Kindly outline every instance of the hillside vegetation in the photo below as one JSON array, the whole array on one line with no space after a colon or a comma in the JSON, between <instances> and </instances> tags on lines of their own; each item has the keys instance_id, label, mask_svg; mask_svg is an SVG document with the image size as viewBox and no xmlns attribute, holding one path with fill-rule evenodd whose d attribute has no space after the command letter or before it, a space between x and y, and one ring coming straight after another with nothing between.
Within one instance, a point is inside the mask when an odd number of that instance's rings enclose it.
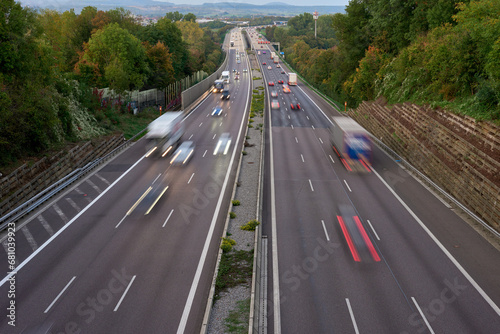
<instances>
[{"instance_id":1,"label":"hillside vegetation","mask_svg":"<svg viewBox=\"0 0 500 334\"><path fill-rule=\"evenodd\" d=\"M3 0L0 9L0 168L31 155L37 155L64 143L88 139L115 131L122 131L122 121L129 119L126 101L113 105L101 103L101 99L95 88L109 87L119 92L137 89L162 88L199 70L211 73L218 67L223 58L220 46L221 37L218 31L200 28L193 14L168 13L155 24L142 25L127 11L121 8L105 11L98 10L94 7L85 7L78 16L73 10L62 12L51 10L34 11L13 0Z\"/></svg>"},{"instance_id":2,"label":"hillside vegetation","mask_svg":"<svg viewBox=\"0 0 500 334\"><path fill-rule=\"evenodd\" d=\"M320 16L317 23L317 39L314 38L314 21L312 15L307 13L290 19L287 27L267 27L265 33L270 40L279 42L288 62L310 82L326 94L342 104L346 100L352 108L364 100L372 100L383 97L390 103L411 102L444 107L455 112L467 114L481 120L492 120L498 123L500 119L500 0L462 1L447 0L421 1L351 0L344 13Z\"/></svg>"}]
</instances>

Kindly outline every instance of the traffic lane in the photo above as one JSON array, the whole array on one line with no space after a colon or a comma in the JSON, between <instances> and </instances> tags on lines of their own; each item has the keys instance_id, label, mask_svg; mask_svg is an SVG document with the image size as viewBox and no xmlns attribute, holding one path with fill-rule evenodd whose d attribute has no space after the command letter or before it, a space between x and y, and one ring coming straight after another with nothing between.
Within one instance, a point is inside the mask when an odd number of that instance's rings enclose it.
<instances>
[{"instance_id":1,"label":"traffic lane","mask_svg":"<svg viewBox=\"0 0 500 334\"><path fill-rule=\"evenodd\" d=\"M89 239L94 242L97 240L95 237L104 235L103 233L99 232L97 235ZM140 234L141 230L138 231L132 234L132 236L139 234ZM20 310L23 314L28 314L31 312L24 312ZM85 248L88 252L88 248L86 246L82 248ZM203 237L205 236L205 233L202 233ZM178 238L174 240L180 239L179 240L184 238ZM107 206L104 210L108 210ZM81 252L79 251L77 251L77 254ZM117 262L114 260L110 262ZM71 262L69 263L70 265L72 261L74 263L72 259ZM61 275L56 275L56 277L60 276ZM142 225L141 229L142 229L144 225ZM81 263L81 260L77 261ZM123 248L127 248L125 247L120 247ZM25 290L23 289L23 291L27 291ZM60 319L56 319L54 320L58 320ZM56 294L51 294L54 295ZM71 309L73 308L68 308Z\"/></svg>"},{"instance_id":2,"label":"traffic lane","mask_svg":"<svg viewBox=\"0 0 500 334\"><path fill-rule=\"evenodd\" d=\"M441 311L435 308L441 306L442 300L435 298L447 292L447 285L453 284L457 280L466 285L469 284L463 276L394 197L380 182L374 174L353 174L345 173L346 181L345 186L348 191L365 224L365 228L383 241L375 241L399 283L409 298L413 296L418 296L425 301L430 300L432 304L424 304L428 310L429 306L434 307L433 312L439 314L440 322L436 321L434 315L427 312L431 321L435 321L435 325L447 330L452 326L458 328L468 328L470 332L476 332L478 324L475 316L471 316L467 319L466 313L473 314L475 310L454 310L452 305L446 305L447 317L441 315ZM423 187L419 193L407 186L407 190L412 193L412 202L430 201L420 209L429 216L429 222L434 221L441 215L454 215L432 196ZM468 305L481 305L485 306L485 302L477 295L470 300ZM418 316L412 313L407 322L414 325L421 321L414 317ZM397 174L386 172L386 176L394 181ZM459 217L442 217L442 219L447 220ZM483 313L492 315L490 308ZM454 295L449 298L447 294L446 300L454 300ZM473 287L469 285L469 290L474 291Z\"/></svg>"},{"instance_id":3,"label":"traffic lane","mask_svg":"<svg viewBox=\"0 0 500 334\"><path fill-rule=\"evenodd\" d=\"M350 203L339 182L331 172L325 174L329 168L310 168L313 166L328 165L327 160L323 163L309 164L309 180L304 177L302 168L288 168L302 164L296 154L289 155L282 147L277 146L274 152L281 152L276 158L276 181L278 232L278 244L287 252L279 252L282 288L282 328L284 332L328 332L332 328L338 328L339 323L345 326L338 332L346 332L352 325L344 299L338 292L341 291L354 300L357 292L349 292L349 282L353 282L358 274L355 270L352 277L345 277L344 266L348 267L354 263L352 256L342 239L342 234L336 226L339 213L335 207L335 202ZM394 317L394 311L400 309L400 304L405 301L400 296L399 289L394 290L395 285L393 281L388 290L383 292L381 296L395 296L399 304L385 314L381 319L386 319L390 316ZM362 280L355 284L366 298L380 300L378 293L367 292L377 290ZM332 260L338 265L341 256L346 263L337 268L341 271L326 275L320 272L327 270ZM390 275L386 269L374 272L381 277L380 284L385 284ZM390 324L382 323L379 328L396 328L400 330L405 328L401 322L396 327L394 321ZM308 321L296 323L296 314L304 314L309 312ZM339 283L339 288L331 291L332 277ZM319 238L327 239L326 234L332 243L326 246ZM332 252L331 256L319 255L320 250L325 253L325 249ZM343 315L336 319L331 320L332 314ZM310 323L319 324L317 328L310 328ZM319 147L315 155L321 155L323 151ZM273 131L273 138L281 137ZM303 329L300 324L308 324ZM360 313L367 319L365 312ZM330 309L334 305L339 309ZM358 312L363 310L357 306ZM303 304L309 305L302 309ZM291 169L292 174L286 174ZM363 290L363 285L369 285ZM314 180L311 186L310 179ZM405 318L400 315L398 319ZM292 207L289 203L295 203Z\"/></svg>"}]
</instances>

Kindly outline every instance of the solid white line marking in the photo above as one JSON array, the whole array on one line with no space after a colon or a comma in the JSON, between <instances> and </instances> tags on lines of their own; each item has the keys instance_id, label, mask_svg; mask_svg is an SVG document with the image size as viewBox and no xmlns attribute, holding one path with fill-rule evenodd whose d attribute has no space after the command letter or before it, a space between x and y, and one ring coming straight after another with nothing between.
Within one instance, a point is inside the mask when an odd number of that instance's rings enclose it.
<instances>
[{"instance_id":1,"label":"solid white line marking","mask_svg":"<svg viewBox=\"0 0 500 334\"><path fill-rule=\"evenodd\" d=\"M344 182L350 192L352 192L352 191L347 182L346 181L345 179Z\"/></svg>"},{"instance_id":2,"label":"solid white line marking","mask_svg":"<svg viewBox=\"0 0 500 334\"><path fill-rule=\"evenodd\" d=\"M314 189L311 181L309 178L309 183L312 191L314 191Z\"/></svg>"},{"instance_id":3,"label":"solid white line marking","mask_svg":"<svg viewBox=\"0 0 500 334\"><path fill-rule=\"evenodd\" d=\"M330 241L329 235L328 235L324 221L325 220L321 220L321 222L323 226L324 231L326 236L327 241Z\"/></svg>"},{"instance_id":4,"label":"solid white line marking","mask_svg":"<svg viewBox=\"0 0 500 334\"><path fill-rule=\"evenodd\" d=\"M439 241L434 235L418 217L399 196L386 182L375 170L373 167L371 168L374 173L389 190L401 204L412 216L436 244L450 260L464 276L475 288L478 292L492 308L496 312L499 317L500 315L500 309L493 301L475 281L468 273L443 245Z\"/></svg>"},{"instance_id":5,"label":"solid white line marking","mask_svg":"<svg viewBox=\"0 0 500 334\"><path fill-rule=\"evenodd\" d=\"M66 198L65 200L78 212L81 211L80 207L70 198Z\"/></svg>"},{"instance_id":6,"label":"solid white line marking","mask_svg":"<svg viewBox=\"0 0 500 334\"><path fill-rule=\"evenodd\" d=\"M100 194L101 193L102 193L101 189L94 183L89 179L87 179L86 182L88 184L95 190Z\"/></svg>"},{"instance_id":7,"label":"solid white line marking","mask_svg":"<svg viewBox=\"0 0 500 334\"><path fill-rule=\"evenodd\" d=\"M314 131L315 127L312 125L313 126L311 126Z\"/></svg>"},{"instance_id":8,"label":"solid white line marking","mask_svg":"<svg viewBox=\"0 0 500 334\"><path fill-rule=\"evenodd\" d=\"M346 298L346 303L348 307L348 308L351 318L354 328L356 334L359 334L359 332L354 315L348 298Z\"/></svg>"},{"instance_id":9,"label":"solid white line marking","mask_svg":"<svg viewBox=\"0 0 500 334\"><path fill-rule=\"evenodd\" d=\"M67 217L64 213L59 207L56 202L54 205L53 203L53 207L56 212L60 217L63 221L65 225L68 222L68 218Z\"/></svg>"},{"instance_id":10,"label":"solid white line marking","mask_svg":"<svg viewBox=\"0 0 500 334\"><path fill-rule=\"evenodd\" d=\"M161 173L160 173L151 184L154 184L158 179L161 175Z\"/></svg>"},{"instance_id":11,"label":"solid white line marking","mask_svg":"<svg viewBox=\"0 0 500 334\"><path fill-rule=\"evenodd\" d=\"M53 301L47 308L44 312L45 313L47 313L50 309L56 302L64 292L74 280L75 278L76 280L76 276L74 276L67 284L63 289Z\"/></svg>"},{"instance_id":12,"label":"solid white line marking","mask_svg":"<svg viewBox=\"0 0 500 334\"><path fill-rule=\"evenodd\" d=\"M40 215L36 217L38 218L38 219L45 229L49 234L51 237L54 233L54 232L50 225L48 223L42 215Z\"/></svg>"},{"instance_id":13,"label":"solid white line marking","mask_svg":"<svg viewBox=\"0 0 500 334\"><path fill-rule=\"evenodd\" d=\"M304 159L303 155L301 154L302 163L303 162L305 162Z\"/></svg>"},{"instance_id":14,"label":"solid white line marking","mask_svg":"<svg viewBox=\"0 0 500 334\"><path fill-rule=\"evenodd\" d=\"M195 174L196 173L192 173L192 174L187 183L189 184L190 183L192 179Z\"/></svg>"},{"instance_id":15,"label":"solid white line marking","mask_svg":"<svg viewBox=\"0 0 500 334\"><path fill-rule=\"evenodd\" d=\"M290 116L291 115L288 115L288 119L291 119Z\"/></svg>"},{"instance_id":16,"label":"solid white line marking","mask_svg":"<svg viewBox=\"0 0 500 334\"><path fill-rule=\"evenodd\" d=\"M221 122L219 126L221 127L223 123Z\"/></svg>"},{"instance_id":17,"label":"solid white line marking","mask_svg":"<svg viewBox=\"0 0 500 334\"><path fill-rule=\"evenodd\" d=\"M331 155L329 155L329 157L332 162L332 163L336 163L335 162Z\"/></svg>"},{"instance_id":18,"label":"solid white line marking","mask_svg":"<svg viewBox=\"0 0 500 334\"><path fill-rule=\"evenodd\" d=\"M294 129L293 124L291 126L292 129Z\"/></svg>"},{"instance_id":19,"label":"solid white line marking","mask_svg":"<svg viewBox=\"0 0 500 334\"><path fill-rule=\"evenodd\" d=\"M207 152L207 151L206 149L202 157L206 157L205 156Z\"/></svg>"},{"instance_id":20,"label":"solid white line marking","mask_svg":"<svg viewBox=\"0 0 500 334\"><path fill-rule=\"evenodd\" d=\"M118 309L120 305L128 291L136 277L136 275L134 275L129 283L122 296L118 302L116 306L113 311L116 312Z\"/></svg>"},{"instance_id":21,"label":"solid white line marking","mask_svg":"<svg viewBox=\"0 0 500 334\"><path fill-rule=\"evenodd\" d=\"M14 275L30 261L42 250L69 226L75 221L88 209L95 203L110 189L124 177L138 164L146 157L143 156L126 171L116 180L112 184L112 185L104 190L104 192L99 195L95 200L90 203L90 205L85 208L81 211L74 217L72 219L68 224L66 224L61 228L50 238L41 246L27 258L18 266L16 268L16 272L12 272L4 277L0 283L0 287L13 275Z\"/></svg>"},{"instance_id":22,"label":"solid white line marking","mask_svg":"<svg viewBox=\"0 0 500 334\"><path fill-rule=\"evenodd\" d=\"M201 122L199 126L200 128L202 126L203 122Z\"/></svg>"},{"instance_id":23,"label":"solid white line marking","mask_svg":"<svg viewBox=\"0 0 500 334\"><path fill-rule=\"evenodd\" d=\"M21 229L32 249L34 252L38 247L38 246L33 236L26 226L25 226Z\"/></svg>"},{"instance_id":24,"label":"solid white line marking","mask_svg":"<svg viewBox=\"0 0 500 334\"><path fill-rule=\"evenodd\" d=\"M195 135L193 134L187 139L189 140Z\"/></svg>"},{"instance_id":25,"label":"solid white line marking","mask_svg":"<svg viewBox=\"0 0 500 334\"><path fill-rule=\"evenodd\" d=\"M298 143L298 141L297 137L295 137L296 143Z\"/></svg>"},{"instance_id":26,"label":"solid white line marking","mask_svg":"<svg viewBox=\"0 0 500 334\"><path fill-rule=\"evenodd\" d=\"M110 183L108 180L101 176L97 173L96 172L95 176L98 177L101 181L105 183L106 183L109 187Z\"/></svg>"},{"instance_id":27,"label":"solid white line marking","mask_svg":"<svg viewBox=\"0 0 500 334\"><path fill-rule=\"evenodd\" d=\"M367 220L368 223L372 230L374 234L378 241L379 240L380 242L380 239L378 235L372 225L370 221L371 220Z\"/></svg>"},{"instance_id":28,"label":"solid white line marking","mask_svg":"<svg viewBox=\"0 0 500 334\"><path fill-rule=\"evenodd\" d=\"M174 209L172 209L170 213L166 219L163 225L162 224L162 228L163 226L164 228L170 218L172 214L174 211Z\"/></svg>"},{"instance_id":29,"label":"solid white line marking","mask_svg":"<svg viewBox=\"0 0 500 334\"><path fill-rule=\"evenodd\" d=\"M416 306L419 312L431 334L434 334L434 332L428 321L414 297L411 297L412 300Z\"/></svg>"},{"instance_id":30,"label":"solid white line marking","mask_svg":"<svg viewBox=\"0 0 500 334\"><path fill-rule=\"evenodd\" d=\"M321 138L319 138L319 140L323 145L323 142Z\"/></svg>"},{"instance_id":31,"label":"solid white line marking","mask_svg":"<svg viewBox=\"0 0 500 334\"><path fill-rule=\"evenodd\" d=\"M215 133L212 139L215 139L216 135Z\"/></svg>"}]
</instances>

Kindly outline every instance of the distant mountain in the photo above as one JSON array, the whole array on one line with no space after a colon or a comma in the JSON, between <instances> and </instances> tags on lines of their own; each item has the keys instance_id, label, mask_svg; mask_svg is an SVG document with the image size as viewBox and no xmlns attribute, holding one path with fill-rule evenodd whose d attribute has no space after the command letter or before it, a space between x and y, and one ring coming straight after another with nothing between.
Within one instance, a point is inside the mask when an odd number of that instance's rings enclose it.
<instances>
[{"instance_id":1,"label":"distant mountain","mask_svg":"<svg viewBox=\"0 0 500 334\"><path fill-rule=\"evenodd\" d=\"M176 4L168 2L149 0L20 0L22 5L31 7L37 9L53 9L62 12L73 8L78 14L83 7L92 6L100 10L107 10L122 7L136 14L141 15L162 16L168 12L173 12L177 11L183 14L192 13L199 17L241 17L270 15L281 16L293 16L307 12L311 13L317 11L322 15L344 12L345 6L296 6L279 2L273 2L263 5L257 5L233 2L225 2L205 3L201 5Z\"/></svg>"}]
</instances>

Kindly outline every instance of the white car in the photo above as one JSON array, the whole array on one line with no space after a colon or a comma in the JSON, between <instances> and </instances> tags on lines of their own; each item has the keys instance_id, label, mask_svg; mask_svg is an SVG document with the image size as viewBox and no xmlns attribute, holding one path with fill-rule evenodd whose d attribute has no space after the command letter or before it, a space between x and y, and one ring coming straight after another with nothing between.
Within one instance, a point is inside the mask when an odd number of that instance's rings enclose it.
<instances>
[{"instance_id":1,"label":"white car","mask_svg":"<svg viewBox=\"0 0 500 334\"><path fill-rule=\"evenodd\" d=\"M243 69L243 73L247 73L249 71L246 69L247 68Z\"/></svg>"},{"instance_id":2,"label":"white car","mask_svg":"<svg viewBox=\"0 0 500 334\"><path fill-rule=\"evenodd\" d=\"M195 146L194 145L192 141L185 141L178 147L173 156L170 162L170 164L174 165L184 165L188 163L192 156L194 151Z\"/></svg>"},{"instance_id":3,"label":"white car","mask_svg":"<svg viewBox=\"0 0 500 334\"><path fill-rule=\"evenodd\" d=\"M215 149L213 153L213 155L221 154L225 155L228 153L231 143L231 138L229 133L223 133L219 138Z\"/></svg>"}]
</instances>

